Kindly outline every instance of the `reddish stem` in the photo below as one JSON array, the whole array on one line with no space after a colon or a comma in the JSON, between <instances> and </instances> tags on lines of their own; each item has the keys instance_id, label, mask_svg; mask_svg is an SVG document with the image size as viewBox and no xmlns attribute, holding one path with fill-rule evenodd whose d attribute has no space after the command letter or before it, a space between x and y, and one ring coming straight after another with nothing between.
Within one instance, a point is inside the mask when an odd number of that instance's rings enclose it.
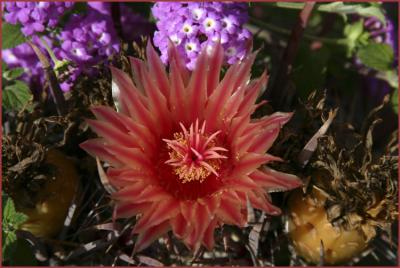
<instances>
[{"instance_id":1,"label":"reddish stem","mask_svg":"<svg viewBox=\"0 0 400 268\"><path fill-rule=\"evenodd\" d=\"M292 70L294 60L297 54L302 37L315 4L315 2L306 2L305 5L299 15L297 22L293 28L281 61L281 64L278 70L277 75L274 81L269 90L265 92L263 97L271 100L271 103L275 109L284 109L283 105L288 102L289 98L294 96L294 92L293 88L289 88L288 84L289 76Z\"/></svg>"}]
</instances>

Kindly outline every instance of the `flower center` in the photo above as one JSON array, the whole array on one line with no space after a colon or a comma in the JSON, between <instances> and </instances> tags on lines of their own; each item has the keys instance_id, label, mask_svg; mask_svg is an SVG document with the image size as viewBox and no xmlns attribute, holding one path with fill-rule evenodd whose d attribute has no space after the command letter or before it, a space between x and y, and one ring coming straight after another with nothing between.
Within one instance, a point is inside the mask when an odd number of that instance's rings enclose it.
<instances>
[{"instance_id":1,"label":"flower center","mask_svg":"<svg viewBox=\"0 0 400 268\"><path fill-rule=\"evenodd\" d=\"M185 24L183 28L183 31L188 34L192 32L192 30L193 30L191 26L187 24Z\"/></svg>"},{"instance_id":2,"label":"flower center","mask_svg":"<svg viewBox=\"0 0 400 268\"><path fill-rule=\"evenodd\" d=\"M204 23L206 30L212 29L214 27L215 23L215 21L213 19L209 18L207 18L204 22Z\"/></svg>"},{"instance_id":3,"label":"flower center","mask_svg":"<svg viewBox=\"0 0 400 268\"><path fill-rule=\"evenodd\" d=\"M191 44L187 44L186 47L187 50L189 51L193 50L193 46Z\"/></svg>"},{"instance_id":4,"label":"flower center","mask_svg":"<svg viewBox=\"0 0 400 268\"><path fill-rule=\"evenodd\" d=\"M221 160L228 157L217 152L220 151L228 151L226 148L215 146L216 138L221 131L218 131L209 136L205 134L205 126L206 122L204 121L201 128L199 128L199 123L197 119L194 126L192 123L188 131L181 122L180 124L182 131L173 134L174 138L173 140L162 139L166 142L169 149L169 159L165 163L172 166L175 174L178 176L182 183L186 183L192 181L196 181L203 182L212 172L215 176L219 176L218 171L221 165Z\"/></svg>"}]
</instances>

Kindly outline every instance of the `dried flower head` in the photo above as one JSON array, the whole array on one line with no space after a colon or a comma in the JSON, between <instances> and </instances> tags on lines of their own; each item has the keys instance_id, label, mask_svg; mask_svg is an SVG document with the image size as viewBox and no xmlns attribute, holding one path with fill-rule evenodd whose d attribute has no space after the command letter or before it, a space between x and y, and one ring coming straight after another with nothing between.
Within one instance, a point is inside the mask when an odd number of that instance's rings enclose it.
<instances>
[{"instance_id":1,"label":"dried flower head","mask_svg":"<svg viewBox=\"0 0 400 268\"><path fill-rule=\"evenodd\" d=\"M189 74L172 43L169 49L170 68L168 75L152 45L147 45L147 63L135 58L130 58L133 69L133 80L123 71L112 68L113 90L117 97L119 113L105 106L92 108L97 120L88 120L89 126L102 137L84 142L81 147L91 154L109 163L107 177L116 190L112 197L116 203L114 216L118 218L127 218L141 214L132 232L139 234L134 249L139 252L160 236L170 230L190 248L195 249L202 245L209 249L213 248L215 227L225 224L244 226L247 221L247 203L272 215L280 214L280 209L272 205L268 194L269 190L294 188L301 184L297 177L276 171L262 165L279 158L266 153L276 138L282 125L290 119L291 113L276 113L254 120L250 116L263 103L255 104L257 97L267 81L266 72L258 79L250 80L250 69L255 58L253 54L231 66L220 82L220 74L224 53L222 45L218 44L213 48L210 54L204 49L200 55L195 70Z\"/></svg>"},{"instance_id":2,"label":"dried flower head","mask_svg":"<svg viewBox=\"0 0 400 268\"><path fill-rule=\"evenodd\" d=\"M316 154L316 161L312 163L313 167L320 170L324 179L315 183L330 196L325 203L328 220L334 225L348 229L354 228L361 229L368 241L375 236L376 227L389 231L392 223L397 217L398 187L397 179L398 175L397 158L389 153L389 149L384 155L377 157L372 150L372 133L374 128L381 120L375 120L365 135L361 136L351 129L346 129L321 138ZM338 139L343 140L345 144L340 144Z\"/></svg>"},{"instance_id":3,"label":"dried flower head","mask_svg":"<svg viewBox=\"0 0 400 268\"><path fill-rule=\"evenodd\" d=\"M344 263L357 256L366 249L372 239L376 236L378 227L390 233L392 222L398 217L397 206L398 187L397 182L397 158L388 154L377 159L372 159L372 128L369 129L365 144L361 138L349 129L343 138L338 132L321 137L319 141L320 145L316 152L316 161L312 162L314 170L311 183L305 196L299 190L290 197L289 204L288 231L297 254L312 263L324 263L330 265ZM349 146L343 146L339 141L349 142Z\"/></svg>"}]
</instances>

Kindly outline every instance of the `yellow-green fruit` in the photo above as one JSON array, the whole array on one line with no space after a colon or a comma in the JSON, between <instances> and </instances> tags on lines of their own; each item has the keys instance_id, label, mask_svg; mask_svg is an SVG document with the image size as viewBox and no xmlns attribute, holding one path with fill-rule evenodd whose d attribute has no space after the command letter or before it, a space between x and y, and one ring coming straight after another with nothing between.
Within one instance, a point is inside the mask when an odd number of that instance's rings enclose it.
<instances>
[{"instance_id":1,"label":"yellow-green fruit","mask_svg":"<svg viewBox=\"0 0 400 268\"><path fill-rule=\"evenodd\" d=\"M323 242L324 254L324 264L336 264L348 261L362 252L368 244L368 241L360 230L355 229L345 230L343 228L335 227L328 221L326 212L324 205L326 198L322 192L315 187L310 195L304 196L301 190L295 191L289 199L289 234L297 254L302 257L307 261L311 263L319 263L321 254L321 241Z\"/></svg>"},{"instance_id":2,"label":"yellow-green fruit","mask_svg":"<svg viewBox=\"0 0 400 268\"><path fill-rule=\"evenodd\" d=\"M34 208L18 208L18 210L28 216L28 220L20 226L20 229L28 231L38 237L50 237L59 233L63 225L73 198L78 188L79 178L75 167L72 161L67 158L64 154L57 150L53 149L46 154L46 163L53 165L55 169L55 178L49 179L38 194L37 202Z\"/></svg>"}]
</instances>

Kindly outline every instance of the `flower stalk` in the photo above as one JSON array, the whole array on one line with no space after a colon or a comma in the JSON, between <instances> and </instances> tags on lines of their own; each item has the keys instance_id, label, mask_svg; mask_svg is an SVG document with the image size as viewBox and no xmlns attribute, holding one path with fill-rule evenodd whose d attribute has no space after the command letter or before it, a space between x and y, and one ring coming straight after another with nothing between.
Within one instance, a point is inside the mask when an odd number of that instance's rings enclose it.
<instances>
[{"instance_id":1,"label":"flower stalk","mask_svg":"<svg viewBox=\"0 0 400 268\"><path fill-rule=\"evenodd\" d=\"M49 83L49 87L53 102L55 103L56 111L57 109L57 114L61 116L66 114L67 112L67 108L65 99L62 91L58 82L57 77L52 67L47 58L42 52L35 44L30 41L28 41L29 44L32 48L38 57L42 65L45 72L46 77Z\"/></svg>"}]
</instances>

